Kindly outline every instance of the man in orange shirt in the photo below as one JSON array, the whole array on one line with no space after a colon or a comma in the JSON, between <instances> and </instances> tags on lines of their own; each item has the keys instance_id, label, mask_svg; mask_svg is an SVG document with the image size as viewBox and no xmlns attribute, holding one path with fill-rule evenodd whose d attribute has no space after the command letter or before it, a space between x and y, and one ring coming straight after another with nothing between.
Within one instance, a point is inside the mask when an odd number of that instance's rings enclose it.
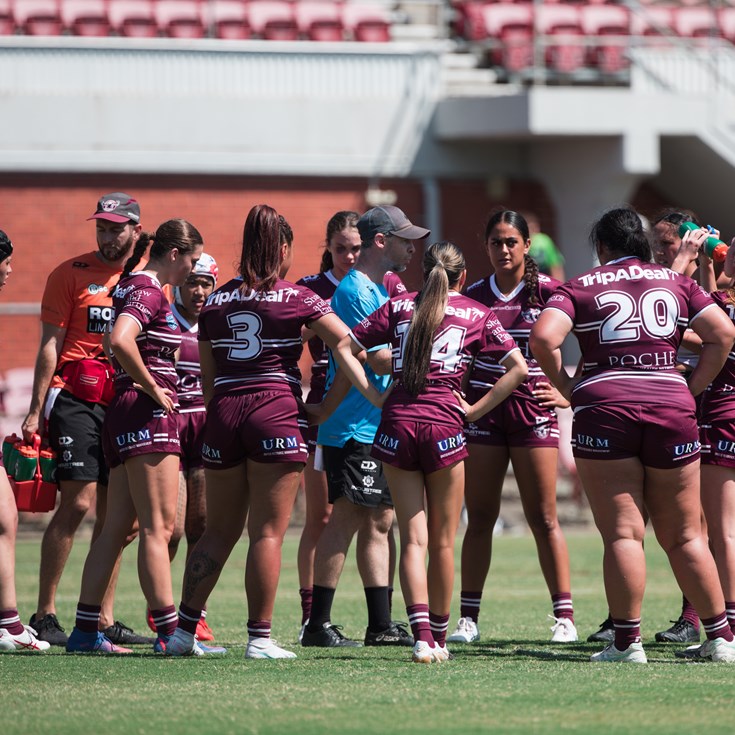
<instances>
[{"instance_id":1,"label":"man in orange shirt","mask_svg":"<svg viewBox=\"0 0 735 735\"><path fill-rule=\"evenodd\" d=\"M49 276L42 300L42 336L35 367L33 390L29 412L22 427L26 440L43 428L42 411L47 419L49 443L57 453L57 478L61 494L60 504L45 532L42 542L38 607L30 622L40 639L53 645L66 646L67 637L56 616L56 591L79 525L96 498L96 521L93 537L100 531L105 515L108 472L102 449L101 430L107 403L112 396L112 371L102 348L103 333L107 332L112 310L111 293L141 232L140 209L136 200L126 194L118 192L102 196L91 219L96 223L97 250L69 259L57 267ZM118 644L147 643L153 639L141 637L112 617L115 575L103 603L100 625L106 636Z\"/></svg>"}]
</instances>

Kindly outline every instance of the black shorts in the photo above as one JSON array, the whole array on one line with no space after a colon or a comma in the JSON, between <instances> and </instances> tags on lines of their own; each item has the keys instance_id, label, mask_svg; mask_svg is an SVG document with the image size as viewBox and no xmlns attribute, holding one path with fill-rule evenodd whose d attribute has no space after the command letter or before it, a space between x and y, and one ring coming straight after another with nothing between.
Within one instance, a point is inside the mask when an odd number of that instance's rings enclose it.
<instances>
[{"instance_id":1,"label":"black shorts","mask_svg":"<svg viewBox=\"0 0 735 735\"><path fill-rule=\"evenodd\" d=\"M48 428L50 446L57 454L57 481L77 481L96 482L107 486L109 473L102 449L102 427L105 415L105 408L102 404L91 403L77 398L65 390L61 390L55 400L49 418Z\"/></svg>"},{"instance_id":2,"label":"black shorts","mask_svg":"<svg viewBox=\"0 0 735 735\"><path fill-rule=\"evenodd\" d=\"M361 443L351 439L342 447L323 446L323 456L327 479L329 502L333 503L340 498L345 498L355 505L370 507L376 507L382 504L392 507L393 504L380 461L371 457L372 445Z\"/></svg>"}]
</instances>

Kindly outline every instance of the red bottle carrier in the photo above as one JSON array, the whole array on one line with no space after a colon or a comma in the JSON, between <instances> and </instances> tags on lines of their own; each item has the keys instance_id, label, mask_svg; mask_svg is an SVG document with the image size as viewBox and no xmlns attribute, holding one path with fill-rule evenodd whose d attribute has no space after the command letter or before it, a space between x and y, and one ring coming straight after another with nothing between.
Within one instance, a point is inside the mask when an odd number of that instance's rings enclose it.
<instances>
[{"instance_id":1,"label":"red bottle carrier","mask_svg":"<svg viewBox=\"0 0 735 735\"><path fill-rule=\"evenodd\" d=\"M15 480L14 476L9 476L10 483L14 494L18 511L35 513L53 511L56 502L57 484L43 479L40 458L41 439L39 435L34 435L31 447L35 451L36 466L33 478L28 480ZM8 471L14 471L11 466Z\"/></svg>"}]
</instances>

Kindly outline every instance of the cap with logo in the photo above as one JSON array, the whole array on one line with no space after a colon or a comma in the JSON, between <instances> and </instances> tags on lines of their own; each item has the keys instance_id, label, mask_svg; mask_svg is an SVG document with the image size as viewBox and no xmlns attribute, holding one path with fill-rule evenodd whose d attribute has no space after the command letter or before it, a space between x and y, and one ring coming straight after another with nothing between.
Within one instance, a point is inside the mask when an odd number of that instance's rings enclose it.
<instances>
[{"instance_id":1,"label":"cap with logo","mask_svg":"<svg viewBox=\"0 0 735 735\"><path fill-rule=\"evenodd\" d=\"M101 196L97 204L97 208L95 212L88 220L95 219L103 219L118 223L123 223L131 221L137 225L140 221L140 207L137 201L127 194L120 192L115 192Z\"/></svg>"},{"instance_id":2,"label":"cap with logo","mask_svg":"<svg viewBox=\"0 0 735 735\"><path fill-rule=\"evenodd\" d=\"M356 224L363 243L370 242L378 234L394 235L410 240L422 239L430 235L430 230L412 224L403 211L397 207L387 205L372 208L362 215Z\"/></svg>"},{"instance_id":3,"label":"cap with logo","mask_svg":"<svg viewBox=\"0 0 735 735\"><path fill-rule=\"evenodd\" d=\"M4 231L0 230L0 263L12 255L13 251L13 247L12 243L7 235Z\"/></svg>"}]
</instances>

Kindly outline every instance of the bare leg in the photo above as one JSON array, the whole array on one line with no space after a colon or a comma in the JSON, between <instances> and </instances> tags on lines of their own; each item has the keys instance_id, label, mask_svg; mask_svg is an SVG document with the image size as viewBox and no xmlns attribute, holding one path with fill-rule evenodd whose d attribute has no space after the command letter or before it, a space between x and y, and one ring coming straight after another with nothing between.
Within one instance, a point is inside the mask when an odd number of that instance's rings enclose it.
<instances>
[{"instance_id":1,"label":"bare leg","mask_svg":"<svg viewBox=\"0 0 735 735\"><path fill-rule=\"evenodd\" d=\"M510 451L514 472L519 488L525 516L535 539L539 561L550 594L570 591L571 587L568 550L565 538L557 518L556 499L556 473L558 462L558 452L555 448L537 447L530 448L512 447Z\"/></svg>"},{"instance_id":2,"label":"bare leg","mask_svg":"<svg viewBox=\"0 0 735 735\"><path fill-rule=\"evenodd\" d=\"M187 474L180 470L179 473L179 486L177 498L176 511L174 527L169 544L169 556L170 562L174 560L181 540L184 536L186 519L188 494L188 483Z\"/></svg>"},{"instance_id":3,"label":"bare leg","mask_svg":"<svg viewBox=\"0 0 735 735\"><path fill-rule=\"evenodd\" d=\"M465 502L467 509L468 524L463 540L461 556L461 589L467 591L482 592L490 568L492 549L492 534L500 509L502 488L509 459L508 450L504 447L495 447L472 444L468 446L469 455L465 462Z\"/></svg>"},{"instance_id":4,"label":"bare leg","mask_svg":"<svg viewBox=\"0 0 735 735\"><path fill-rule=\"evenodd\" d=\"M171 581L171 570L168 549L169 541L174 527L179 483L179 456L171 454L147 454L130 458L125 462L130 493L138 516L140 528L140 538L138 552L138 569L141 587L152 611L173 605Z\"/></svg>"},{"instance_id":5,"label":"bare leg","mask_svg":"<svg viewBox=\"0 0 735 735\"><path fill-rule=\"evenodd\" d=\"M261 463L247 460L248 483L250 491L250 510L248 518L249 549L246 565L246 577L245 581L249 617L254 620L272 620L274 606L281 565L281 550L303 469L303 463Z\"/></svg>"},{"instance_id":6,"label":"bare leg","mask_svg":"<svg viewBox=\"0 0 735 735\"><path fill-rule=\"evenodd\" d=\"M735 602L735 471L731 468L704 464L701 468L702 485L701 492L701 501L707 521L707 528L725 600Z\"/></svg>"},{"instance_id":7,"label":"bare leg","mask_svg":"<svg viewBox=\"0 0 735 735\"><path fill-rule=\"evenodd\" d=\"M244 462L234 467L222 470L205 470L206 484L206 529L189 557L183 583L182 600L187 606L197 610L202 610L215 586L223 568L235 545L242 535L248 511L249 497L249 489L246 465Z\"/></svg>"},{"instance_id":8,"label":"bare leg","mask_svg":"<svg viewBox=\"0 0 735 735\"><path fill-rule=\"evenodd\" d=\"M14 497L4 467L0 466L0 610L17 609L17 603L15 585L15 546L18 516Z\"/></svg>"},{"instance_id":9,"label":"bare leg","mask_svg":"<svg viewBox=\"0 0 735 735\"><path fill-rule=\"evenodd\" d=\"M74 542L74 536L86 514L94 501L97 487L96 482L78 481L61 481L60 485L61 497L60 504L45 531L41 546L41 557L39 577L39 594L36 615L39 619L48 614L56 614L55 598L59 583Z\"/></svg>"},{"instance_id":10,"label":"bare leg","mask_svg":"<svg viewBox=\"0 0 735 735\"><path fill-rule=\"evenodd\" d=\"M357 533L356 559L359 573L365 588L379 587L388 587L390 578L389 571L390 553L389 536L393 520L394 512L392 507L381 504L376 508L361 508L362 514L362 521L359 526Z\"/></svg>"},{"instance_id":11,"label":"bare leg","mask_svg":"<svg viewBox=\"0 0 735 735\"><path fill-rule=\"evenodd\" d=\"M310 455L304 471L304 484L306 500L306 517L300 540L297 557L299 584L301 588L312 588L314 583L314 560L317 543L328 522L332 507L328 500L328 490L325 472L315 470L313 465L314 457Z\"/></svg>"},{"instance_id":12,"label":"bare leg","mask_svg":"<svg viewBox=\"0 0 735 735\"><path fill-rule=\"evenodd\" d=\"M366 508L355 505L345 498L339 498L334 504L330 518L319 540L315 551L314 572L314 583L319 586L336 589L352 539L361 525Z\"/></svg>"}]
</instances>

